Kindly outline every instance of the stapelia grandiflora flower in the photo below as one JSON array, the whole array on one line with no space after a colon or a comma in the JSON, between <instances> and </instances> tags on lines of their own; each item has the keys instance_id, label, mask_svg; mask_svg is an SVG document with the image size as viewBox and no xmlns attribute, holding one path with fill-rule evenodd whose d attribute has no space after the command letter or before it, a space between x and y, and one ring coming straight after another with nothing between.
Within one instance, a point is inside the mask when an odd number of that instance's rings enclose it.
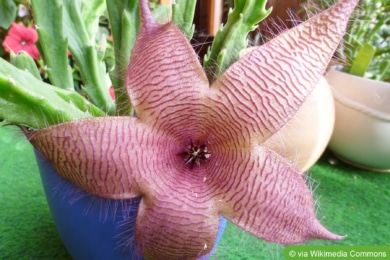
<instances>
[{"instance_id":1,"label":"stapelia grandiflora flower","mask_svg":"<svg viewBox=\"0 0 390 260\"><path fill-rule=\"evenodd\" d=\"M38 41L38 35L35 28L28 28L21 24L13 23L7 35L2 44L4 48L7 52L12 52L17 53L21 51L25 51L34 59L39 59L40 55L38 50L34 43Z\"/></svg>"},{"instance_id":2,"label":"stapelia grandiflora flower","mask_svg":"<svg viewBox=\"0 0 390 260\"><path fill-rule=\"evenodd\" d=\"M108 117L85 119L60 124L27 133L28 137L35 147L49 160L60 175L90 193L103 198L122 199L142 196L136 221L136 242L145 258L170 259L192 259L208 253L213 246L221 215L244 230L260 238L285 244L300 243L308 239L323 239L338 240L344 238L328 231L316 218L312 197L303 177L294 165L270 149L263 147L262 143L279 130L295 113L308 96L318 81L344 33L348 19L358 0L343 0L251 52L232 65L210 85L193 49L181 32L171 23L161 25L154 21L145 1L140 1L141 11L141 26L126 75L128 94L132 100L137 117Z\"/></svg>"}]
</instances>

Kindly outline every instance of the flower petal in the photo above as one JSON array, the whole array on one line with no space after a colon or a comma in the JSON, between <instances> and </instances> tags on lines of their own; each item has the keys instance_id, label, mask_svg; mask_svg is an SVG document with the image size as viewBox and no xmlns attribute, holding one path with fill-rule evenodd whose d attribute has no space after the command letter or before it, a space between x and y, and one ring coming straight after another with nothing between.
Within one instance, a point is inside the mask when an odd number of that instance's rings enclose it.
<instances>
[{"instance_id":1,"label":"flower petal","mask_svg":"<svg viewBox=\"0 0 390 260\"><path fill-rule=\"evenodd\" d=\"M9 31L8 32L9 35L14 35L20 37L21 40L23 36L26 28L24 25L16 23L17 22L13 22L11 27Z\"/></svg>"},{"instance_id":2,"label":"flower petal","mask_svg":"<svg viewBox=\"0 0 390 260\"><path fill-rule=\"evenodd\" d=\"M130 64L126 75L128 92L138 117L143 119L144 122L148 121L154 124L169 124L171 119L176 117L184 108L197 107L200 93L209 89L208 81L203 69L193 49L181 31L171 23L163 25L157 23L152 17L146 1L140 1L141 11L141 28L131 56Z\"/></svg>"},{"instance_id":3,"label":"flower petal","mask_svg":"<svg viewBox=\"0 0 390 260\"><path fill-rule=\"evenodd\" d=\"M164 194L159 194L152 202L144 198L141 202L137 219L136 232L136 238L137 244L146 259L195 259L210 252L213 247L218 231L219 221L220 219L215 207L213 207L211 199L207 201L199 195L197 199L195 194L188 191L184 193L172 192L168 191Z\"/></svg>"},{"instance_id":4,"label":"flower petal","mask_svg":"<svg viewBox=\"0 0 390 260\"><path fill-rule=\"evenodd\" d=\"M39 130L26 133L27 137L37 150L41 152L52 164L55 169L60 175L74 184L90 193L101 197L118 199L135 197L149 192L162 183L161 179L170 177L155 174L160 170L168 172L164 167L172 167L172 158L176 161L177 153L176 144L167 137L159 135L155 131L141 123L134 117L102 117L100 118L92 118L59 124Z\"/></svg>"},{"instance_id":5,"label":"flower petal","mask_svg":"<svg viewBox=\"0 0 390 260\"><path fill-rule=\"evenodd\" d=\"M283 33L263 46L258 47L235 63L213 83L209 103L215 102L217 115L224 115L217 123L233 126L246 137L254 133L261 143L283 126L295 113L306 99L325 71L327 65L345 32L345 28L348 22L348 18L358 1L357 0L349 1L344 0L336 4L329 9L318 14L307 21Z\"/></svg>"},{"instance_id":6,"label":"flower petal","mask_svg":"<svg viewBox=\"0 0 390 260\"><path fill-rule=\"evenodd\" d=\"M24 46L23 50L27 52L33 59L38 59L40 58L40 54L37 48L34 43L30 42L25 46Z\"/></svg>"},{"instance_id":7,"label":"flower petal","mask_svg":"<svg viewBox=\"0 0 390 260\"><path fill-rule=\"evenodd\" d=\"M272 151L259 147L251 153L241 153L240 158L224 168L216 168L213 172L225 177L220 179L218 188L220 192L218 200L220 204L219 207L223 216L249 233L266 240L286 244L300 243L310 239L322 239L339 240L345 238L334 234L325 229L316 217L311 192L308 188L302 175L292 165Z\"/></svg>"}]
</instances>

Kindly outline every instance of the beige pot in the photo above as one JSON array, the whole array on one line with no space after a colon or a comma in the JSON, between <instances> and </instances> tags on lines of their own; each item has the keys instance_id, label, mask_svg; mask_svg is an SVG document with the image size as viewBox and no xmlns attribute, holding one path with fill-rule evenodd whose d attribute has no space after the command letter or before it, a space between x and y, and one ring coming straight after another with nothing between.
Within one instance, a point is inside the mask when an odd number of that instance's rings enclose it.
<instances>
[{"instance_id":1,"label":"beige pot","mask_svg":"<svg viewBox=\"0 0 390 260\"><path fill-rule=\"evenodd\" d=\"M326 77L331 87L335 99L336 113L336 119L334 131L328 147L341 159L351 164L372 170L381 171L390 171L390 83L377 81L355 76L332 69L331 69Z\"/></svg>"},{"instance_id":2,"label":"beige pot","mask_svg":"<svg viewBox=\"0 0 390 260\"><path fill-rule=\"evenodd\" d=\"M273 136L266 141L264 145L271 148L297 165L301 171L307 171L319 158L326 148L332 133L335 117L333 96L329 86L324 78L322 77L312 93L291 120Z\"/></svg>"}]
</instances>

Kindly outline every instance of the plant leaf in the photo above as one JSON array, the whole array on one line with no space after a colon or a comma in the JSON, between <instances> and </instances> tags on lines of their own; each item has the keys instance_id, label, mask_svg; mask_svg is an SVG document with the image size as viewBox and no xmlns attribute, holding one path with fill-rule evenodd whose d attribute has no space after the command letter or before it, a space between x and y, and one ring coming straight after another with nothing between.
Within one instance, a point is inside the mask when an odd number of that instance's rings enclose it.
<instances>
[{"instance_id":1,"label":"plant leaf","mask_svg":"<svg viewBox=\"0 0 390 260\"><path fill-rule=\"evenodd\" d=\"M22 51L17 54L15 54L11 52L11 63L21 70L26 70L30 72L36 79L41 80L42 80L40 74L36 65L34 61L31 56L27 53L23 51Z\"/></svg>"},{"instance_id":2,"label":"plant leaf","mask_svg":"<svg viewBox=\"0 0 390 260\"><path fill-rule=\"evenodd\" d=\"M79 66L84 84L83 89L91 101L102 110L111 115L115 114L115 105L110 96L108 90L109 86L106 85L106 70L104 62L100 61L99 60L97 52L95 48L95 40L90 38L84 23L82 19L81 14L77 0L63 0L63 24L65 33L68 37L69 47Z\"/></svg>"},{"instance_id":3,"label":"plant leaf","mask_svg":"<svg viewBox=\"0 0 390 260\"><path fill-rule=\"evenodd\" d=\"M234 9L229 12L227 23L219 29L212 44L204 58L204 65L209 81L212 82L234 62L239 58L241 50L247 47L247 36L249 32L255 29L257 24L271 13L272 8L266 10L265 7L267 0L236 0Z\"/></svg>"},{"instance_id":4,"label":"plant leaf","mask_svg":"<svg viewBox=\"0 0 390 260\"><path fill-rule=\"evenodd\" d=\"M94 39L97 33L98 33L99 23L99 17L103 14L106 9L106 0L82 0L82 8L81 12L86 29L86 30L89 34L90 39Z\"/></svg>"},{"instance_id":5,"label":"plant leaf","mask_svg":"<svg viewBox=\"0 0 390 260\"><path fill-rule=\"evenodd\" d=\"M375 49L371 44L367 43L363 43L361 47L360 47L356 57L353 61L353 62L349 71L349 73L358 76L363 77L368 69L372 59L374 57L375 53Z\"/></svg>"},{"instance_id":6,"label":"plant leaf","mask_svg":"<svg viewBox=\"0 0 390 260\"><path fill-rule=\"evenodd\" d=\"M63 28L62 4L57 0L48 1L44 0L34 0L32 3L32 7L37 25L37 30L39 37L39 43L41 47L41 51L47 67L47 72L52 85L63 89L74 90L72 72L70 67L68 64L68 43Z\"/></svg>"},{"instance_id":7,"label":"plant leaf","mask_svg":"<svg viewBox=\"0 0 390 260\"><path fill-rule=\"evenodd\" d=\"M187 39L191 41L195 28L194 24L193 26L194 13L195 15L196 0L176 0L172 7L172 18L175 25L185 34Z\"/></svg>"},{"instance_id":8,"label":"plant leaf","mask_svg":"<svg viewBox=\"0 0 390 260\"><path fill-rule=\"evenodd\" d=\"M130 99L125 89L125 81L123 76L129 63L130 57L139 29L139 6L137 0L110 0L106 2L111 26L112 26L112 33L114 41L115 57L115 66L114 70L111 74L111 80L114 88L116 100L116 115L120 115L129 116L133 115L133 111Z\"/></svg>"},{"instance_id":9,"label":"plant leaf","mask_svg":"<svg viewBox=\"0 0 390 260\"><path fill-rule=\"evenodd\" d=\"M18 69L3 59L0 59L0 89L1 93L0 100L0 118L5 119L10 122L16 123L37 129L46 127L50 125L73 120L95 116L103 116L104 112L100 110L88 102L80 95L74 91L61 89L45 83L35 77L29 72Z\"/></svg>"},{"instance_id":10,"label":"plant leaf","mask_svg":"<svg viewBox=\"0 0 390 260\"><path fill-rule=\"evenodd\" d=\"M5 28L3 29L8 29L11 25L15 18L17 14L17 7L14 1L12 0L4 0L0 1L0 27Z\"/></svg>"}]
</instances>

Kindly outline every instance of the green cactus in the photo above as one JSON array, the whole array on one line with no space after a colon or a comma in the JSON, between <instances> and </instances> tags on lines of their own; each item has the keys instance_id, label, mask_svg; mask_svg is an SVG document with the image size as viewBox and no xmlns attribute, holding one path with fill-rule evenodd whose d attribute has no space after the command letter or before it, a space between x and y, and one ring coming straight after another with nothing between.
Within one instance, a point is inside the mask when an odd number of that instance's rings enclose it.
<instances>
[{"instance_id":1,"label":"green cactus","mask_svg":"<svg viewBox=\"0 0 390 260\"><path fill-rule=\"evenodd\" d=\"M81 13L85 26L90 38L93 39L98 32L99 30L99 17L104 14L104 13L106 9L106 1L104 0L89 0L85 1L86 0L82 1L83 7L81 10Z\"/></svg>"},{"instance_id":2,"label":"green cactus","mask_svg":"<svg viewBox=\"0 0 390 260\"><path fill-rule=\"evenodd\" d=\"M227 23L219 29L212 44L204 58L204 67L210 82L212 82L235 61L238 60L240 51L247 47L247 34L255 29L257 24L268 16L271 12L273 8L266 9L265 7L268 0L236 0L235 3L234 9L230 10L229 13Z\"/></svg>"},{"instance_id":3,"label":"green cactus","mask_svg":"<svg viewBox=\"0 0 390 260\"><path fill-rule=\"evenodd\" d=\"M194 14L195 12L196 0L176 0L176 1L172 8L172 14L173 18L172 19L175 24L186 36L189 41L192 38L195 28L193 24Z\"/></svg>"},{"instance_id":4,"label":"green cactus","mask_svg":"<svg viewBox=\"0 0 390 260\"><path fill-rule=\"evenodd\" d=\"M67 90L52 86L43 82L31 73L17 68L1 58L0 60L0 84L1 88L0 103L0 118L6 118L8 122L11 122L37 129L67 121L95 116L104 116L105 113L90 103L83 97L73 90Z\"/></svg>"},{"instance_id":5,"label":"green cactus","mask_svg":"<svg viewBox=\"0 0 390 260\"><path fill-rule=\"evenodd\" d=\"M42 0L34 0L32 3L32 7L37 26L37 31L39 36L40 52L43 57L46 64L48 77L53 85L65 89L74 89L71 69L68 64L68 57L67 53L68 49L68 42L63 29L63 8L61 3L57 0L50 1Z\"/></svg>"},{"instance_id":6,"label":"green cactus","mask_svg":"<svg viewBox=\"0 0 390 260\"><path fill-rule=\"evenodd\" d=\"M97 51L95 47L94 40L90 38L82 18L79 6L76 0L63 0L63 27L66 34L69 38L69 49L76 60L80 69L84 85L83 90L88 96L91 102L110 115L115 114L115 105L109 95L105 77L106 73L105 63L99 58L104 55L98 55Z\"/></svg>"},{"instance_id":7,"label":"green cactus","mask_svg":"<svg viewBox=\"0 0 390 260\"><path fill-rule=\"evenodd\" d=\"M24 52L21 52L17 54L11 53L11 63L18 68L22 70L29 71L36 79L41 80L41 77L38 69L34 61L28 53Z\"/></svg>"},{"instance_id":8,"label":"green cactus","mask_svg":"<svg viewBox=\"0 0 390 260\"><path fill-rule=\"evenodd\" d=\"M139 19L139 9L137 0L110 0L106 2L107 4L107 9L109 17L114 41L115 57L115 68L111 75L111 80L114 88L116 99L116 115L132 115L133 112L130 100L125 89L125 79L119 75L124 75L129 62L131 53L138 33L140 20Z\"/></svg>"}]
</instances>

